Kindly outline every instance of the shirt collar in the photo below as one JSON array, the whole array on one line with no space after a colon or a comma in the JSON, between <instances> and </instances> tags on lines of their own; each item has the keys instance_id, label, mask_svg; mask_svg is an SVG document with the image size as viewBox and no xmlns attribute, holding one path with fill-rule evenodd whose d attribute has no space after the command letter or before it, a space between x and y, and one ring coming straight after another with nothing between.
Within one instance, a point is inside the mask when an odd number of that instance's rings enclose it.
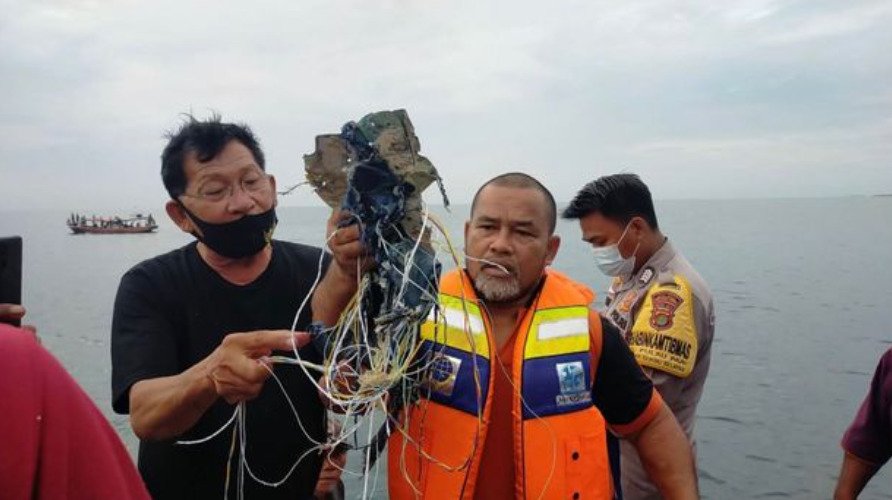
<instances>
[{"instance_id":1,"label":"shirt collar","mask_svg":"<svg viewBox=\"0 0 892 500\"><path fill-rule=\"evenodd\" d=\"M645 285L650 283L658 272L670 261L675 257L676 253L674 247L666 236L662 245L628 281L622 283L617 291L624 291L640 284ZM644 273L650 273L649 276Z\"/></svg>"}]
</instances>

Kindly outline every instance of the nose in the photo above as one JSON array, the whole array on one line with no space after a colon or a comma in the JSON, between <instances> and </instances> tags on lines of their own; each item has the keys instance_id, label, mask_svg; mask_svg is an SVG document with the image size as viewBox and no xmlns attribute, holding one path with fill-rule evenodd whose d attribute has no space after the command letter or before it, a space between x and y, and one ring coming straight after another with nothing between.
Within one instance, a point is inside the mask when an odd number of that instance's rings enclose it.
<instances>
[{"instance_id":1,"label":"nose","mask_svg":"<svg viewBox=\"0 0 892 500\"><path fill-rule=\"evenodd\" d=\"M489 246L491 251L498 254L510 254L513 247L511 243L510 232L510 228L501 228L491 241Z\"/></svg>"},{"instance_id":2,"label":"nose","mask_svg":"<svg viewBox=\"0 0 892 500\"><path fill-rule=\"evenodd\" d=\"M227 209L233 213L248 213L255 207L256 201L252 198L248 192L240 186L231 186L231 191L230 195L227 199Z\"/></svg>"}]
</instances>

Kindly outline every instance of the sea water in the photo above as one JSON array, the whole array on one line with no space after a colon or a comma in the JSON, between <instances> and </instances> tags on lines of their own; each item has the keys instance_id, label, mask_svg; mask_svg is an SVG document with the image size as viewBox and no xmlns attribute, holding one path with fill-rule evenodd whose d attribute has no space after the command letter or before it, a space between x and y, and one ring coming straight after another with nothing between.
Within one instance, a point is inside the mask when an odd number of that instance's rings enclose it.
<instances>
[{"instance_id":1,"label":"sea water","mask_svg":"<svg viewBox=\"0 0 892 500\"><path fill-rule=\"evenodd\" d=\"M892 198L853 197L824 199L656 201L660 227L710 284L715 297L716 327L711 369L696 422L701 492L705 498L830 498L842 456L839 441L865 395L877 360L892 343ZM0 235L18 234L24 237L24 301L28 310L27 323L35 324L45 346L56 355L104 412L132 451L137 447L126 417L111 412L109 336L113 302L120 276L138 262L187 243L192 239L167 221L160 206L154 215L160 226L158 233L142 235L69 235L65 223L67 212L8 212L0 214ZM557 230L563 241L554 267L593 287L601 304L608 281L599 274L574 222L560 221ZM323 243L327 210L323 208L280 208L276 238L318 245ZM441 213L456 245L461 249L467 205ZM862 498L892 498L888 491L892 475L886 470L873 480ZM346 476L348 496L354 497L363 489L360 479ZM386 473L380 472L375 496L384 497ZM349 467L360 467L359 456L351 456Z\"/></svg>"}]
</instances>

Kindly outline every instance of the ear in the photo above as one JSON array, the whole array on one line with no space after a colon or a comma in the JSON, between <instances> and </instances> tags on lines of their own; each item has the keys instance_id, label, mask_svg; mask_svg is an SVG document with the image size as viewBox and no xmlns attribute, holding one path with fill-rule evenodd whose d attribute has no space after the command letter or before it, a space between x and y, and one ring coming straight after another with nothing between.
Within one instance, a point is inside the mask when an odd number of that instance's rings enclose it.
<instances>
[{"instance_id":1,"label":"ear","mask_svg":"<svg viewBox=\"0 0 892 500\"><path fill-rule=\"evenodd\" d=\"M630 222L631 227L635 232L639 240L649 231L650 227L648 223L640 216L634 216Z\"/></svg>"},{"instance_id":2,"label":"ear","mask_svg":"<svg viewBox=\"0 0 892 500\"><path fill-rule=\"evenodd\" d=\"M470 220L466 220L464 224L464 244L465 248L467 247L467 243L469 234L470 226Z\"/></svg>"},{"instance_id":3,"label":"ear","mask_svg":"<svg viewBox=\"0 0 892 500\"><path fill-rule=\"evenodd\" d=\"M165 205L165 210L172 221L183 231L190 234L194 233L195 228L192 222L179 203L175 200L168 200Z\"/></svg>"},{"instance_id":4,"label":"ear","mask_svg":"<svg viewBox=\"0 0 892 500\"><path fill-rule=\"evenodd\" d=\"M545 263L547 265L551 265L554 260L555 259L559 249L561 241L560 236L556 234L554 234L549 237L547 244L547 251Z\"/></svg>"},{"instance_id":5,"label":"ear","mask_svg":"<svg viewBox=\"0 0 892 500\"><path fill-rule=\"evenodd\" d=\"M278 200L278 196L276 180L274 176L275 175L269 174L269 180L271 184L273 195L273 197L274 201L273 206L277 206Z\"/></svg>"}]
</instances>

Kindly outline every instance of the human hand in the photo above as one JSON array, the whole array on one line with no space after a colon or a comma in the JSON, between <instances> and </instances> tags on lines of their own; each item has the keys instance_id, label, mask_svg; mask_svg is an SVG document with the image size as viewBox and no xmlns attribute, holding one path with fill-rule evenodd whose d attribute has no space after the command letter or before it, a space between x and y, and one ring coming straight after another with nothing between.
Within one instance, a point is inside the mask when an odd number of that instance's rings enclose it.
<instances>
[{"instance_id":1,"label":"human hand","mask_svg":"<svg viewBox=\"0 0 892 500\"><path fill-rule=\"evenodd\" d=\"M343 497L343 486L340 480L342 473L347 461L347 450L351 447L343 441L342 431L343 427L340 421L333 418L328 418L328 438L323 450L325 457L316 486L314 493L314 498L331 500Z\"/></svg>"},{"instance_id":2,"label":"human hand","mask_svg":"<svg viewBox=\"0 0 892 500\"><path fill-rule=\"evenodd\" d=\"M369 258L361 240L361 234L359 225L348 212L336 209L332 213L327 223L327 236L328 246L334 257L334 263L345 276L355 280L359 272L369 269L373 265L373 261Z\"/></svg>"},{"instance_id":3,"label":"human hand","mask_svg":"<svg viewBox=\"0 0 892 500\"><path fill-rule=\"evenodd\" d=\"M339 485L342 473L347 461L347 454L345 449L336 447L327 453L314 491L314 498L320 499L329 498L343 498L335 494L339 492Z\"/></svg>"},{"instance_id":4,"label":"human hand","mask_svg":"<svg viewBox=\"0 0 892 500\"><path fill-rule=\"evenodd\" d=\"M319 391L320 399L325 402L331 411L342 414L348 412L356 414L364 414L368 408L367 404L351 407L351 401L358 393L361 387L360 380L361 373L348 363L344 362L339 362L334 370L322 376L319 381L320 390Z\"/></svg>"},{"instance_id":5,"label":"human hand","mask_svg":"<svg viewBox=\"0 0 892 500\"><path fill-rule=\"evenodd\" d=\"M219 347L209 357L208 375L211 380L218 395L231 404L249 400L257 396L271 372L271 368L266 359L273 351L291 351L295 346L300 347L308 343L311 337L305 332L293 332L289 330L264 330L241 333L233 333L226 336Z\"/></svg>"},{"instance_id":6,"label":"human hand","mask_svg":"<svg viewBox=\"0 0 892 500\"><path fill-rule=\"evenodd\" d=\"M0 321L18 321L25 315L26 311L23 306L16 304L0 303Z\"/></svg>"},{"instance_id":7,"label":"human hand","mask_svg":"<svg viewBox=\"0 0 892 500\"><path fill-rule=\"evenodd\" d=\"M16 304L0 303L0 322L7 322L11 324L17 324L26 315L26 310L23 306ZM38 340L36 327L32 325L22 325L21 328L30 331Z\"/></svg>"}]
</instances>

